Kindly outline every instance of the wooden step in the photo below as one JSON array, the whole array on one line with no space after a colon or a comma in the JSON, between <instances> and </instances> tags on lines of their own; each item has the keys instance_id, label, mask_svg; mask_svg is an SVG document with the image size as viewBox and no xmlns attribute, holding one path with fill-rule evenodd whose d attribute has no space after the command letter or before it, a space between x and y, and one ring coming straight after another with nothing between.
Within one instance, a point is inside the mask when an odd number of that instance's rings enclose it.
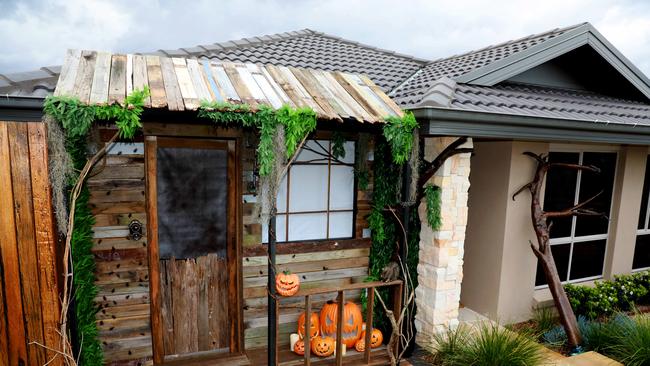
<instances>
[{"instance_id":1,"label":"wooden step","mask_svg":"<svg viewBox=\"0 0 650 366\"><path fill-rule=\"evenodd\" d=\"M596 352L591 351L584 353L578 355L569 357L555 362L554 365L559 366L623 366L623 364L607 357Z\"/></svg>"}]
</instances>

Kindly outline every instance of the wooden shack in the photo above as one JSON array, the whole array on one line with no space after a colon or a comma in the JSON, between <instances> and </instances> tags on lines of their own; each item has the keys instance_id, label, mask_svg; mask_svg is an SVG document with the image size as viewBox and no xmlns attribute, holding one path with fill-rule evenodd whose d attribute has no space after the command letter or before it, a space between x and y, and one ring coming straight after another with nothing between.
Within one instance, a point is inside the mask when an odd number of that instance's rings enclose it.
<instances>
[{"instance_id":1,"label":"wooden shack","mask_svg":"<svg viewBox=\"0 0 650 366\"><path fill-rule=\"evenodd\" d=\"M106 365L185 364L196 359L207 364L266 364L269 323L277 324L276 348L280 364L296 364L324 361L316 358L304 359L289 352L289 335L297 330L297 317L307 307L316 310L327 300L358 301L362 291L373 287L399 284L362 283L368 274L370 238L366 217L369 212L372 183L360 190L354 166L372 163L372 149L359 154L358 139L381 133L380 124L389 116L402 116L402 110L364 75L249 64L222 63L209 60L114 54L90 51L68 51L54 96L67 96L92 105L122 103L133 90L148 88L141 133L133 140L112 143L102 164L96 165L87 182L94 221L93 233L98 311L96 320ZM22 298L22 302L6 301L7 322L0 318L0 342L0 355L10 349L8 364L38 364L48 356L45 350L28 344L29 339L53 345L58 316L57 255L48 187L45 130L41 121L0 123L0 177L3 186L13 186L13 195L2 194L0 218L3 268L0 298ZM278 197L276 265L300 275L301 291L294 297L279 299L276 320L268 317L268 277L267 230L256 213L258 181L255 150L259 139L253 131L235 127L224 128L197 116L197 111L205 101L249 105L254 111L259 105L309 107L318 115L318 124L280 184ZM348 349L347 357L363 359L367 364L386 361L381 349L358 354ZM332 159L333 136L344 139L345 157ZM109 124L97 127L96 137L105 144L116 128ZM24 322L27 335L14 322Z\"/></svg>"}]
</instances>

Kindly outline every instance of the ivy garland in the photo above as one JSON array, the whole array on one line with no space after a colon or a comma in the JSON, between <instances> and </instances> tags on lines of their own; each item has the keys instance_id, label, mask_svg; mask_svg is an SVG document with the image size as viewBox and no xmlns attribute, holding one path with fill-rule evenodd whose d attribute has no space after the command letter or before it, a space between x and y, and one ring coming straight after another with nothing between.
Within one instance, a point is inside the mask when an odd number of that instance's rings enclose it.
<instances>
[{"instance_id":1,"label":"ivy garland","mask_svg":"<svg viewBox=\"0 0 650 366\"><path fill-rule=\"evenodd\" d=\"M73 273L72 277L75 318L75 343L80 351L79 365L99 366L103 364L103 355L96 324L96 314L98 310L93 300L99 292L95 282L95 260L91 251L93 234L92 228L95 221L89 206L90 192L85 184L75 203L74 227L70 244ZM140 115L143 110L144 99L148 94L148 89L139 91L135 91L125 99L125 105L91 106L83 104L77 99L65 97L48 97L44 103L44 112L62 125L65 136L65 148L72 161L74 173L70 176L60 178L67 179L67 187L72 187L78 178L77 173L82 170L87 160L87 135L95 120L115 120L120 137L131 139L140 127Z\"/></svg>"},{"instance_id":2,"label":"ivy garland","mask_svg":"<svg viewBox=\"0 0 650 366\"><path fill-rule=\"evenodd\" d=\"M433 231L439 230L442 224L441 215L441 192L440 188L431 184L429 184L424 187L424 193L426 204L427 223Z\"/></svg>"},{"instance_id":3,"label":"ivy garland","mask_svg":"<svg viewBox=\"0 0 650 366\"><path fill-rule=\"evenodd\" d=\"M383 136L390 145L392 153L392 160L397 164L402 164L409 159L413 145L413 130L419 126L414 116L411 112L405 112L404 116L402 117L391 116L387 118L383 128Z\"/></svg>"}]
</instances>

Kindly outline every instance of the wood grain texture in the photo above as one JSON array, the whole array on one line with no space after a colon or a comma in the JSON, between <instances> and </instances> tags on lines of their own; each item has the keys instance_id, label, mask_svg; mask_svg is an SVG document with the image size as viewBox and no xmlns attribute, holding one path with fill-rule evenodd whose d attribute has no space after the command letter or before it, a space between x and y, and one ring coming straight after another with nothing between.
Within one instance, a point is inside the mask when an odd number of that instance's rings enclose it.
<instances>
[{"instance_id":1,"label":"wood grain texture","mask_svg":"<svg viewBox=\"0 0 650 366\"><path fill-rule=\"evenodd\" d=\"M63 65L62 67L54 94L56 96L71 96L74 92L74 87L81 55L81 50L67 50Z\"/></svg>"},{"instance_id":2,"label":"wood grain texture","mask_svg":"<svg viewBox=\"0 0 650 366\"><path fill-rule=\"evenodd\" d=\"M179 85L184 104L186 109L191 110L198 108L200 104L198 95L196 91L186 63L186 60L182 58L172 58L172 60Z\"/></svg>"},{"instance_id":3,"label":"wood grain texture","mask_svg":"<svg viewBox=\"0 0 650 366\"><path fill-rule=\"evenodd\" d=\"M147 66L145 56L141 55L133 55L133 88L136 90L142 90L148 86ZM147 96L144 101L144 106L148 108L151 107L151 100L150 96Z\"/></svg>"},{"instance_id":4,"label":"wood grain texture","mask_svg":"<svg viewBox=\"0 0 650 366\"><path fill-rule=\"evenodd\" d=\"M8 126L10 139L9 143L12 172L11 176L13 188L16 237L19 259L23 306L26 335L29 341L44 344L43 325L39 278L39 267L34 228L34 216L32 198L28 135L27 124L23 123L13 123ZM28 365L43 365L46 361L45 349L32 343L28 348Z\"/></svg>"},{"instance_id":5,"label":"wood grain texture","mask_svg":"<svg viewBox=\"0 0 650 366\"><path fill-rule=\"evenodd\" d=\"M35 232L35 240L38 256L41 301L44 338L44 344L50 349L46 352L48 361L52 360L49 365L57 366L63 364L63 359L56 354L55 350L60 350L61 340L58 332L60 317L60 304L58 294L59 293L57 279L57 255L51 198L49 179L46 126L42 123L33 122L28 124L29 146L29 158L31 162L31 178Z\"/></svg>"},{"instance_id":6,"label":"wood grain texture","mask_svg":"<svg viewBox=\"0 0 650 366\"><path fill-rule=\"evenodd\" d=\"M109 84L109 79L111 67L111 54L104 52L98 52L96 58L91 91L89 100L90 104L106 104L108 100Z\"/></svg>"},{"instance_id":7,"label":"wood grain texture","mask_svg":"<svg viewBox=\"0 0 650 366\"><path fill-rule=\"evenodd\" d=\"M89 103L94 72L97 53L92 51L83 51L81 55L79 67L75 83L74 96L78 98L81 103Z\"/></svg>"},{"instance_id":8,"label":"wood grain texture","mask_svg":"<svg viewBox=\"0 0 650 366\"><path fill-rule=\"evenodd\" d=\"M164 85L160 59L158 56L146 55L147 73L150 91L151 105L152 108L162 108L168 106L167 98Z\"/></svg>"}]
</instances>

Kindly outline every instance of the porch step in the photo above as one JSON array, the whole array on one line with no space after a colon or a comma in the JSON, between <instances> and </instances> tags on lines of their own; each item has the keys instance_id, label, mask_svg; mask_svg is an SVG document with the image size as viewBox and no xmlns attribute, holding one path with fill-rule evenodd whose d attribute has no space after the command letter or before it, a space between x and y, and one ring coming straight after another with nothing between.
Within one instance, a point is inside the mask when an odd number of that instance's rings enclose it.
<instances>
[{"instance_id":1,"label":"porch step","mask_svg":"<svg viewBox=\"0 0 650 366\"><path fill-rule=\"evenodd\" d=\"M560 366L623 366L623 364L617 361L611 359L607 357L596 352L592 351L588 352L562 359L563 360L557 360L553 365Z\"/></svg>"}]
</instances>

